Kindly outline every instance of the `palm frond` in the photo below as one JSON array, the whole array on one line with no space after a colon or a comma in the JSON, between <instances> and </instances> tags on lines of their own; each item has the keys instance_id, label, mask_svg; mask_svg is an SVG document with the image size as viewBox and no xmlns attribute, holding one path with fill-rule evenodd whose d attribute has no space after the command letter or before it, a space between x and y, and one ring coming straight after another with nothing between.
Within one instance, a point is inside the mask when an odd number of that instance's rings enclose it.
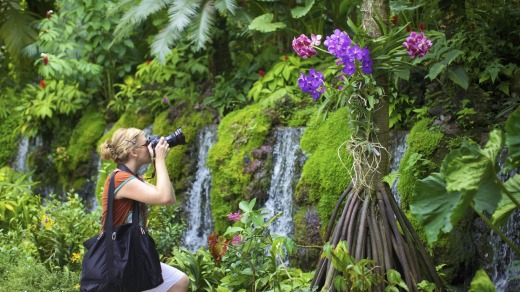
<instances>
[{"instance_id":1,"label":"palm frond","mask_svg":"<svg viewBox=\"0 0 520 292\"><path fill-rule=\"evenodd\" d=\"M215 7L220 13L225 15L228 12L234 15L237 8L237 5L236 0L216 0L215 3Z\"/></svg>"},{"instance_id":2,"label":"palm frond","mask_svg":"<svg viewBox=\"0 0 520 292\"><path fill-rule=\"evenodd\" d=\"M121 12L128 9L129 6L136 6L137 4L140 0L120 0L108 9L107 14L109 16L115 16L119 14Z\"/></svg>"},{"instance_id":3,"label":"palm frond","mask_svg":"<svg viewBox=\"0 0 520 292\"><path fill-rule=\"evenodd\" d=\"M178 31L182 31L190 24L191 20L196 13L200 5L201 0L176 0L169 8L169 21L170 19L169 26L175 27Z\"/></svg>"},{"instance_id":4,"label":"palm frond","mask_svg":"<svg viewBox=\"0 0 520 292\"><path fill-rule=\"evenodd\" d=\"M202 9L201 13L194 19L190 27L188 38L195 46L195 51L202 50L205 46L206 42L211 39L210 33L211 29L214 25L215 21L215 8L213 5L213 1L207 1Z\"/></svg>"},{"instance_id":5,"label":"palm frond","mask_svg":"<svg viewBox=\"0 0 520 292\"><path fill-rule=\"evenodd\" d=\"M174 45L175 41L180 38L180 32L175 24L170 23L160 31L154 38L151 48L152 55L156 57L160 63L164 63L166 57L171 51L170 47Z\"/></svg>"},{"instance_id":6,"label":"palm frond","mask_svg":"<svg viewBox=\"0 0 520 292\"><path fill-rule=\"evenodd\" d=\"M166 7L171 1L165 0L143 0L136 6L134 6L125 13L122 17L119 23L116 27L114 33L115 41L119 40L126 36L131 32L135 25L137 25L148 18L149 16ZM131 0L124 2L129 2L133 0Z\"/></svg>"}]
</instances>

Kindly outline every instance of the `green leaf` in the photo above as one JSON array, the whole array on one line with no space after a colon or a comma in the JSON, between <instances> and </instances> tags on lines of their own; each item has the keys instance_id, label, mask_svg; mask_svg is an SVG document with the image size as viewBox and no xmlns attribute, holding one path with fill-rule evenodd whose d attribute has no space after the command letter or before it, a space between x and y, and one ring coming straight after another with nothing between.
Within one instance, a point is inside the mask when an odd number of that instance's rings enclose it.
<instances>
[{"instance_id":1,"label":"green leaf","mask_svg":"<svg viewBox=\"0 0 520 292\"><path fill-rule=\"evenodd\" d=\"M298 6L292 9L291 10L291 14L293 18L300 18L306 15L310 10L314 4L316 2L313 0L306 0L305 2L305 6Z\"/></svg>"},{"instance_id":2,"label":"green leaf","mask_svg":"<svg viewBox=\"0 0 520 292\"><path fill-rule=\"evenodd\" d=\"M479 269L472 280L469 288L468 292L494 292L497 290L496 289L493 283L489 277L483 269Z\"/></svg>"},{"instance_id":3,"label":"green leaf","mask_svg":"<svg viewBox=\"0 0 520 292\"><path fill-rule=\"evenodd\" d=\"M463 54L463 51L457 50L452 50L447 53L446 52L445 60L444 58L443 62L445 65L449 65L452 61L460 55Z\"/></svg>"},{"instance_id":4,"label":"green leaf","mask_svg":"<svg viewBox=\"0 0 520 292\"><path fill-rule=\"evenodd\" d=\"M511 158L512 162L515 167L520 167L520 107L519 107L511 114L506 123L506 146L507 144L509 154Z\"/></svg>"},{"instance_id":5,"label":"green leaf","mask_svg":"<svg viewBox=\"0 0 520 292\"><path fill-rule=\"evenodd\" d=\"M454 212L462 199L460 193L456 192L449 194L447 193L444 179L439 173L435 173L418 182L416 186L416 195L412 197L410 205L410 211L418 221L424 225L428 242L430 245L436 241L440 231L448 232L452 229L454 224L462 217L464 210L458 213Z\"/></svg>"},{"instance_id":6,"label":"green leaf","mask_svg":"<svg viewBox=\"0 0 520 292\"><path fill-rule=\"evenodd\" d=\"M446 67L447 66L441 63L436 63L430 68L428 76L431 80L434 80Z\"/></svg>"},{"instance_id":7,"label":"green leaf","mask_svg":"<svg viewBox=\"0 0 520 292\"><path fill-rule=\"evenodd\" d=\"M497 133L492 133L492 137L486 146L485 150L481 150L478 144L470 141L464 141L460 148L449 153L446 157L441 167L441 173L445 179L447 193L460 192L464 201L475 203L476 210L480 212L484 210L491 214L495 211L501 198L501 186L496 177L496 172L494 166L495 161L490 160L490 156L497 155L494 152L500 143L500 139Z\"/></svg>"},{"instance_id":8,"label":"green leaf","mask_svg":"<svg viewBox=\"0 0 520 292\"><path fill-rule=\"evenodd\" d=\"M241 227L228 227L225 233L224 232L224 236L231 233L231 234L239 232L245 230Z\"/></svg>"},{"instance_id":9,"label":"green leaf","mask_svg":"<svg viewBox=\"0 0 520 292\"><path fill-rule=\"evenodd\" d=\"M404 80L409 80L410 74L410 70L408 69L402 69L400 70L394 70L393 72L400 78Z\"/></svg>"},{"instance_id":10,"label":"green leaf","mask_svg":"<svg viewBox=\"0 0 520 292\"><path fill-rule=\"evenodd\" d=\"M447 77L455 83L460 86L466 90L468 88L469 84L469 77L466 71L463 66L458 66L453 69L448 68L447 73Z\"/></svg>"},{"instance_id":11,"label":"green leaf","mask_svg":"<svg viewBox=\"0 0 520 292\"><path fill-rule=\"evenodd\" d=\"M497 209L492 216L492 223L496 225L501 225L505 224L512 213L514 211L518 208L516 206L508 196L504 194L501 200ZM520 174L517 174L511 178L504 183L504 187L510 192L517 201L520 201Z\"/></svg>"},{"instance_id":12,"label":"green leaf","mask_svg":"<svg viewBox=\"0 0 520 292\"><path fill-rule=\"evenodd\" d=\"M284 23L280 22L272 23L274 16L272 13L268 13L259 16L252 20L252 21L249 26L250 31L251 30L257 30L264 33L271 32L275 31L280 28L285 28L286 26Z\"/></svg>"}]
</instances>

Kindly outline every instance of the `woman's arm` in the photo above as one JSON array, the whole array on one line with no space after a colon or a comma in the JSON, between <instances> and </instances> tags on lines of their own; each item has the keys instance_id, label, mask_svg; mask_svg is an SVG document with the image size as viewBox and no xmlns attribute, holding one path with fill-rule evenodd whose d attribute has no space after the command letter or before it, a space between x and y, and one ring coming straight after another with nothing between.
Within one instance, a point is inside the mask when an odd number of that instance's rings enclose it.
<instances>
[{"instance_id":1,"label":"woman's arm","mask_svg":"<svg viewBox=\"0 0 520 292\"><path fill-rule=\"evenodd\" d=\"M156 178L157 184L154 186L141 181L137 179L132 179L120 188L116 195L116 199L123 198L133 199L137 201L154 205L167 205L174 204L176 200L175 194L171 183L169 177L166 166L166 159L169 149L168 143L162 137L161 139L155 148L155 152L156 156L155 161ZM149 150L152 155L153 151L149 144Z\"/></svg>"}]
</instances>

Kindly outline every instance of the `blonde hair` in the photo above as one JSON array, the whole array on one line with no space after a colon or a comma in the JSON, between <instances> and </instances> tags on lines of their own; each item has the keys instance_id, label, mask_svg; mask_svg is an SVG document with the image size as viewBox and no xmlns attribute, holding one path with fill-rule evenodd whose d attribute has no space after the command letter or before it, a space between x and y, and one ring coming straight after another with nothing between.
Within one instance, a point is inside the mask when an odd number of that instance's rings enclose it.
<instances>
[{"instance_id":1,"label":"blonde hair","mask_svg":"<svg viewBox=\"0 0 520 292\"><path fill-rule=\"evenodd\" d=\"M139 137L146 135L142 130L134 128L120 128L114 132L111 139L108 139L100 145L100 152L102 160L108 160L112 159L115 163L123 163L127 162L129 155L130 151L139 146L137 143Z\"/></svg>"}]
</instances>

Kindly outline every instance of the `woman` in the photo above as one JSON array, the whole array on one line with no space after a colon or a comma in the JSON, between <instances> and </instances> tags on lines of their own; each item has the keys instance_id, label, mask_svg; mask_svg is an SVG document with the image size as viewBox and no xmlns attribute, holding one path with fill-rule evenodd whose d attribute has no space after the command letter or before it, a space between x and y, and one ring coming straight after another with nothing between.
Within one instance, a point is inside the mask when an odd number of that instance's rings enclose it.
<instances>
[{"instance_id":1,"label":"woman","mask_svg":"<svg viewBox=\"0 0 520 292\"><path fill-rule=\"evenodd\" d=\"M147 145L147 140L143 131L135 128L122 128L115 131L111 139L106 140L100 147L101 159L106 160L110 159L126 168L133 173L117 169L106 179L102 201L102 223L104 227L108 200L108 188L111 176L115 175L113 217L114 226L118 226L128 222L131 217L133 200L141 202L140 218L146 223L146 204L159 205L167 205L176 203L175 194L169 178L165 161L169 151L169 145L162 136L155 148L155 156L151 145ZM147 291L162 292L187 291L189 286L189 279L182 271L161 262L162 274L164 282L156 288ZM152 162L155 157L156 186L146 183L134 175L144 165Z\"/></svg>"}]
</instances>

